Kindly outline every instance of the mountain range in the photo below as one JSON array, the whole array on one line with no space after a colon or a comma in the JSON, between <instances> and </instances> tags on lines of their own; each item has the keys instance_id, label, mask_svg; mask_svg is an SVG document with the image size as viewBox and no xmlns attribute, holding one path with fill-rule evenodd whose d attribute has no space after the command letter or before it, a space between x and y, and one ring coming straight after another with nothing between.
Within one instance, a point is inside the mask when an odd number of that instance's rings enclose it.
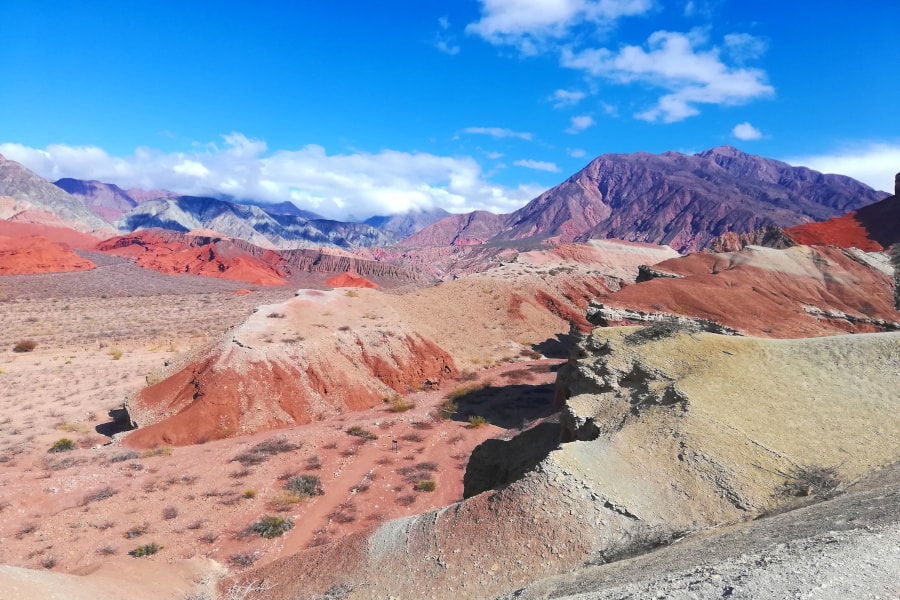
<instances>
[{"instance_id":1,"label":"mountain range","mask_svg":"<svg viewBox=\"0 0 900 600\"><path fill-rule=\"evenodd\" d=\"M750 232L767 225L787 227L835 217L888 196L846 176L824 174L771 159L750 155L725 145L692 156L670 151L660 155L646 153L602 155L564 182L535 198L522 208L508 215L494 215L479 211L442 220L402 242L405 246L456 245L502 240L543 239L563 243L598 238L614 238L629 241L666 244L680 251L696 251L726 232Z\"/></svg>"},{"instance_id":2,"label":"mountain range","mask_svg":"<svg viewBox=\"0 0 900 600\"><path fill-rule=\"evenodd\" d=\"M113 184L67 178L51 184L20 164L0 157L0 194L53 213L84 230L117 228L122 233L157 227L176 231L209 230L228 237L240 238L267 248L335 247L345 249L395 245L403 247L463 246L524 240L553 244L608 238L667 245L682 252L706 248L718 237L728 233L746 234L767 226L786 228L834 218L879 201L888 196L846 176L824 174L723 146L692 155L670 152L663 153L605 154L565 181L510 214L494 214L483 210L454 216L440 208L372 218L362 223L332 221L287 202L273 204L179 195L159 190L123 189Z\"/></svg>"}]
</instances>

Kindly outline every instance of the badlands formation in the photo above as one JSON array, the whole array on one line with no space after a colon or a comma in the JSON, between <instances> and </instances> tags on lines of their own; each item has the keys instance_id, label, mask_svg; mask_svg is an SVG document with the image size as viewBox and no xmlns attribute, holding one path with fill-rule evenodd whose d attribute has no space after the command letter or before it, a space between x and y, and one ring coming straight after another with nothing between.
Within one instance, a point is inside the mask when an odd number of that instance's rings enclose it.
<instances>
[{"instance_id":1,"label":"badlands formation","mask_svg":"<svg viewBox=\"0 0 900 600\"><path fill-rule=\"evenodd\" d=\"M900 439L900 320L896 300L897 196L888 197L853 183L722 148L693 156L607 156L513 215L479 214L397 219L390 236L437 218L399 245L361 248L282 248L283 237L256 245L228 234L241 214L291 224L292 236L316 215L278 216L207 199L152 198L95 182L65 182L86 204L0 158L3 194L18 180L26 193L1 201L0 309L5 327L0 366L0 588L3 598L274 598L538 598L867 596L896 597ZM640 232L624 222L609 176L629 181L664 213L675 205L708 212L713 190L678 188L698 168L736 195L749 177L755 201L776 189L778 179L795 177L810 198L802 217L779 209L772 219L787 225L852 209L844 216L782 230L747 213L742 218L760 232L667 231L662 216ZM84 213L88 206L102 214L183 219L194 231L143 230L112 236ZM684 254L646 241L661 236L688 251L705 244L719 251ZM370 236L369 229L330 224L328 236ZM834 207L818 187L828 185L844 194ZM612 230L635 242L589 238ZM647 175L655 168L670 174L667 186ZM78 232L63 226L76 218L86 219Z\"/></svg>"}]
</instances>

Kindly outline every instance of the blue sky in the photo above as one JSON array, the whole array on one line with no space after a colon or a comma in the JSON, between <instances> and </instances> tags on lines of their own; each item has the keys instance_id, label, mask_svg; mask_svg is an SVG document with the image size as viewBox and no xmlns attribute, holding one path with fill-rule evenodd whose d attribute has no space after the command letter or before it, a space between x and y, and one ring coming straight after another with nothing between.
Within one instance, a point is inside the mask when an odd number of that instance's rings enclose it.
<instances>
[{"instance_id":1,"label":"blue sky","mask_svg":"<svg viewBox=\"0 0 900 600\"><path fill-rule=\"evenodd\" d=\"M456 212L480 208L507 213L569 176L602 153L693 151L729 143L749 152L856 177L877 188L892 191L894 173L900 170L900 77L900 3L887 0L858 0L842 11L828 10L819 2L708 0L545 0L257 2L81 2L3 0L0 13L0 152L51 179L67 176L108 181L127 187L162 188L189 193L288 201L333 218L355 218L438 205Z\"/></svg>"}]
</instances>

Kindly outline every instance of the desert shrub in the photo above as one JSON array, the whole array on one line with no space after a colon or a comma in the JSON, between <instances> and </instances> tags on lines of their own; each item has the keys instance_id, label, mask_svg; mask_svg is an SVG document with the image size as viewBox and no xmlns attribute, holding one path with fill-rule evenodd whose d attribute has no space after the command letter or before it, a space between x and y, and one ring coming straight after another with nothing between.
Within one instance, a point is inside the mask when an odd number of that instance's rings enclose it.
<instances>
[{"instance_id":1,"label":"desert shrub","mask_svg":"<svg viewBox=\"0 0 900 600\"><path fill-rule=\"evenodd\" d=\"M398 468L395 472L404 477L404 480L408 483L414 484L420 481L429 479L429 475L434 472L438 471L438 465L433 462L422 462L415 465Z\"/></svg>"},{"instance_id":2,"label":"desert shrub","mask_svg":"<svg viewBox=\"0 0 900 600\"><path fill-rule=\"evenodd\" d=\"M56 471L63 470L80 465L84 464L88 461L84 458L72 456L67 456L56 460L51 460L48 456L44 463L44 468L49 471Z\"/></svg>"},{"instance_id":3,"label":"desert shrub","mask_svg":"<svg viewBox=\"0 0 900 600\"><path fill-rule=\"evenodd\" d=\"M82 501L82 505L86 505L90 503L100 501L111 497L118 493L118 491L110 486L106 486L85 496Z\"/></svg>"},{"instance_id":4,"label":"desert shrub","mask_svg":"<svg viewBox=\"0 0 900 600\"><path fill-rule=\"evenodd\" d=\"M123 355L123 351L118 348L114 347L115 348L110 349L109 353L113 360L120 360Z\"/></svg>"},{"instance_id":5,"label":"desert shrub","mask_svg":"<svg viewBox=\"0 0 900 600\"><path fill-rule=\"evenodd\" d=\"M680 333L695 333L700 329L697 325L691 322L680 321L673 319L664 319L666 320L655 321L646 326L627 335L623 338L626 343L632 345L637 345L674 336Z\"/></svg>"},{"instance_id":6,"label":"desert shrub","mask_svg":"<svg viewBox=\"0 0 900 600\"><path fill-rule=\"evenodd\" d=\"M322 468L322 463L321 459L318 455L314 455L307 458L305 462L305 467L310 470L317 470Z\"/></svg>"},{"instance_id":7,"label":"desert shrub","mask_svg":"<svg viewBox=\"0 0 900 600\"><path fill-rule=\"evenodd\" d=\"M287 491L283 491L272 499L270 502L270 506L275 510L281 512L285 512L291 509L294 505L303 501L306 497Z\"/></svg>"},{"instance_id":8,"label":"desert shrub","mask_svg":"<svg viewBox=\"0 0 900 600\"><path fill-rule=\"evenodd\" d=\"M436 487L436 483L432 480L423 480L418 482L414 485L413 489L418 492L430 492L434 491Z\"/></svg>"},{"instance_id":9,"label":"desert shrub","mask_svg":"<svg viewBox=\"0 0 900 600\"><path fill-rule=\"evenodd\" d=\"M275 312L267 314L267 318L282 319L286 318L284 313Z\"/></svg>"},{"instance_id":10,"label":"desert shrub","mask_svg":"<svg viewBox=\"0 0 900 600\"><path fill-rule=\"evenodd\" d=\"M171 520L177 517L179 513L178 507L170 506L163 509L162 515L165 520Z\"/></svg>"},{"instance_id":11,"label":"desert shrub","mask_svg":"<svg viewBox=\"0 0 900 600\"><path fill-rule=\"evenodd\" d=\"M478 415L473 415L468 418L468 425L465 427L472 429L479 428L489 423L485 417Z\"/></svg>"},{"instance_id":12,"label":"desert shrub","mask_svg":"<svg viewBox=\"0 0 900 600\"><path fill-rule=\"evenodd\" d=\"M411 432L402 436L401 439L405 441L416 443L423 442L425 438L420 434L415 432Z\"/></svg>"},{"instance_id":13,"label":"desert shrub","mask_svg":"<svg viewBox=\"0 0 900 600\"><path fill-rule=\"evenodd\" d=\"M132 550L128 554L136 558L150 556L160 551L164 547L161 545L153 542L147 544L141 545Z\"/></svg>"},{"instance_id":14,"label":"desert shrub","mask_svg":"<svg viewBox=\"0 0 900 600\"><path fill-rule=\"evenodd\" d=\"M60 438L54 442L48 452L53 453L58 453L70 451L75 449L75 442L68 438Z\"/></svg>"},{"instance_id":15,"label":"desert shrub","mask_svg":"<svg viewBox=\"0 0 900 600\"><path fill-rule=\"evenodd\" d=\"M267 515L250 526L250 532L255 533L266 539L270 539L281 536L288 531L293 528L294 524L290 519L269 515Z\"/></svg>"},{"instance_id":16,"label":"desert shrub","mask_svg":"<svg viewBox=\"0 0 900 600\"><path fill-rule=\"evenodd\" d=\"M36 341L32 340L21 340L13 346L13 352L22 353L28 352L32 352L36 347L38 345Z\"/></svg>"},{"instance_id":17,"label":"desert shrub","mask_svg":"<svg viewBox=\"0 0 900 600\"><path fill-rule=\"evenodd\" d=\"M807 465L805 466L797 466L792 473L786 475L786 480L777 488L776 493L781 496L790 497L806 497L815 496L823 498L829 498L837 494L841 481L838 475L837 467L827 467L816 465Z\"/></svg>"},{"instance_id":18,"label":"desert shrub","mask_svg":"<svg viewBox=\"0 0 900 600\"><path fill-rule=\"evenodd\" d=\"M139 537L143 535L148 531L148 527L145 523L131 528L124 533L123 532L123 537L127 539L133 539Z\"/></svg>"},{"instance_id":19,"label":"desert shrub","mask_svg":"<svg viewBox=\"0 0 900 600\"><path fill-rule=\"evenodd\" d=\"M140 454L140 458L146 458L163 456L167 457L173 455L173 448L166 446L158 446L151 449L145 451Z\"/></svg>"},{"instance_id":20,"label":"desert shrub","mask_svg":"<svg viewBox=\"0 0 900 600\"><path fill-rule=\"evenodd\" d=\"M350 289L352 290L348 290L345 292L345 296L348 297L355 298L359 296L359 294L357 291Z\"/></svg>"},{"instance_id":21,"label":"desert shrub","mask_svg":"<svg viewBox=\"0 0 900 600\"><path fill-rule=\"evenodd\" d=\"M415 407L415 403L401 396L397 395L388 400L389 407L389 411L397 413L409 411Z\"/></svg>"},{"instance_id":22,"label":"desert shrub","mask_svg":"<svg viewBox=\"0 0 900 600\"><path fill-rule=\"evenodd\" d=\"M376 440L377 436L368 430L362 427L358 426L352 426L345 431L349 435L358 437L369 440Z\"/></svg>"},{"instance_id":23,"label":"desert shrub","mask_svg":"<svg viewBox=\"0 0 900 600\"><path fill-rule=\"evenodd\" d=\"M255 489L247 489L243 491L242 496L245 499L250 499L255 498L258 494L257 490Z\"/></svg>"},{"instance_id":24,"label":"desert shrub","mask_svg":"<svg viewBox=\"0 0 900 600\"><path fill-rule=\"evenodd\" d=\"M316 475L304 474L292 478L284 485L284 489L302 497L309 497L323 495L324 493L320 478Z\"/></svg>"},{"instance_id":25,"label":"desert shrub","mask_svg":"<svg viewBox=\"0 0 900 600\"><path fill-rule=\"evenodd\" d=\"M338 327L338 331L346 332L351 330L351 327L347 325L343 325Z\"/></svg>"},{"instance_id":26,"label":"desert shrub","mask_svg":"<svg viewBox=\"0 0 900 600\"><path fill-rule=\"evenodd\" d=\"M239 553L233 554L229 557L228 561L231 566L238 567L249 567L253 565L259 557L259 553Z\"/></svg>"},{"instance_id":27,"label":"desert shrub","mask_svg":"<svg viewBox=\"0 0 900 600\"><path fill-rule=\"evenodd\" d=\"M412 494L408 494L397 497L396 502L398 505L405 506L409 506L416 502L416 495Z\"/></svg>"},{"instance_id":28,"label":"desert shrub","mask_svg":"<svg viewBox=\"0 0 900 600\"><path fill-rule=\"evenodd\" d=\"M212 544L218 540L219 534L215 532L207 532L199 537L199 540L207 544Z\"/></svg>"},{"instance_id":29,"label":"desert shrub","mask_svg":"<svg viewBox=\"0 0 900 600\"><path fill-rule=\"evenodd\" d=\"M245 467L265 463L271 456L295 450L300 446L290 442L282 436L277 436L263 441L244 452L231 459L231 462L239 462Z\"/></svg>"},{"instance_id":30,"label":"desert shrub","mask_svg":"<svg viewBox=\"0 0 900 600\"><path fill-rule=\"evenodd\" d=\"M114 555L117 551L116 547L109 545L101 547L97 550L97 553L103 556L107 556Z\"/></svg>"},{"instance_id":31,"label":"desert shrub","mask_svg":"<svg viewBox=\"0 0 900 600\"><path fill-rule=\"evenodd\" d=\"M450 419L457 412L458 408L458 404L451 399L446 399L438 408L436 412L436 416L441 419Z\"/></svg>"},{"instance_id":32,"label":"desert shrub","mask_svg":"<svg viewBox=\"0 0 900 600\"><path fill-rule=\"evenodd\" d=\"M139 458L140 456L137 452L133 451L128 451L128 452L116 455L110 458L108 462L114 463L123 462Z\"/></svg>"},{"instance_id":33,"label":"desert shrub","mask_svg":"<svg viewBox=\"0 0 900 600\"><path fill-rule=\"evenodd\" d=\"M46 569L51 569L56 566L57 562L56 558L52 556L48 556L41 560L41 566Z\"/></svg>"}]
</instances>

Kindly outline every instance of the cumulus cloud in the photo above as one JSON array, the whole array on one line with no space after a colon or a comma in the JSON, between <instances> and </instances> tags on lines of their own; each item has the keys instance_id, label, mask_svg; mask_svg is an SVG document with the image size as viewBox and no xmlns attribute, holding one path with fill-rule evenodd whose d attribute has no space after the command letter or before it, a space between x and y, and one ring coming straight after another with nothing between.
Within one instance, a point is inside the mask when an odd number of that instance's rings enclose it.
<instances>
[{"instance_id":1,"label":"cumulus cloud","mask_svg":"<svg viewBox=\"0 0 900 600\"><path fill-rule=\"evenodd\" d=\"M365 217L378 214L393 214L415 209L442 207L455 213L481 209L501 213L515 210L544 190L533 186L506 187L488 181L477 161L470 157L447 157L427 153L384 150L377 153L328 154L322 146L308 145L296 150L268 150L265 142L234 133L223 137L223 144L208 144L191 152L166 153L150 148L139 148L130 156L116 157L95 146L52 145L39 149L11 143L0 144L0 153L23 164L49 180L70 177L114 183L124 188L165 189L188 195L226 195L234 198L278 202L286 200L330 218L341 219L354 215Z\"/></svg>"},{"instance_id":2,"label":"cumulus cloud","mask_svg":"<svg viewBox=\"0 0 900 600\"><path fill-rule=\"evenodd\" d=\"M583 23L589 23L596 26L611 26L618 18L643 14L650 10L653 4L652 0L481 0L481 17L479 21L469 24L465 31L480 36L492 44L516 46L523 54L536 54L547 46L547 41L564 37L571 28Z\"/></svg>"},{"instance_id":3,"label":"cumulus cloud","mask_svg":"<svg viewBox=\"0 0 900 600\"><path fill-rule=\"evenodd\" d=\"M774 90L767 82L765 72L758 69L730 66L721 61L719 48L700 49L707 43L704 36L699 30L688 33L657 31L648 38L646 46L624 46L616 52L606 48L576 50L564 48L561 59L563 66L574 69L621 84L637 83L662 89L668 92L660 97L655 106L636 115L640 120L674 122L699 114L699 104L738 105L757 98L773 95Z\"/></svg>"},{"instance_id":4,"label":"cumulus cloud","mask_svg":"<svg viewBox=\"0 0 900 600\"><path fill-rule=\"evenodd\" d=\"M748 141L762 139L762 132L756 128L749 122L744 122L735 126L732 130L732 135L738 139Z\"/></svg>"},{"instance_id":5,"label":"cumulus cloud","mask_svg":"<svg viewBox=\"0 0 900 600\"><path fill-rule=\"evenodd\" d=\"M821 172L846 175L863 182L877 190L893 192L895 175L900 169L900 144L876 142L857 145L832 153L791 157L784 159L788 164L805 166Z\"/></svg>"},{"instance_id":6,"label":"cumulus cloud","mask_svg":"<svg viewBox=\"0 0 900 600\"><path fill-rule=\"evenodd\" d=\"M497 138L517 138L525 140L531 140L533 135L529 132L520 132L508 129L495 127L469 127L462 130L464 133L478 135L486 135Z\"/></svg>"},{"instance_id":7,"label":"cumulus cloud","mask_svg":"<svg viewBox=\"0 0 900 600\"><path fill-rule=\"evenodd\" d=\"M548 98L553 104L553 108L562 108L578 104L578 103L587 96L584 92L564 90L565 89L558 89Z\"/></svg>"},{"instance_id":8,"label":"cumulus cloud","mask_svg":"<svg viewBox=\"0 0 900 600\"><path fill-rule=\"evenodd\" d=\"M570 134L577 134L594 125L595 123L594 118L588 115L572 117L571 122L571 126L564 131Z\"/></svg>"},{"instance_id":9,"label":"cumulus cloud","mask_svg":"<svg viewBox=\"0 0 900 600\"><path fill-rule=\"evenodd\" d=\"M554 163L529 159L515 160L514 165L529 169L550 172L556 173L562 170Z\"/></svg>"}]
</instances>

